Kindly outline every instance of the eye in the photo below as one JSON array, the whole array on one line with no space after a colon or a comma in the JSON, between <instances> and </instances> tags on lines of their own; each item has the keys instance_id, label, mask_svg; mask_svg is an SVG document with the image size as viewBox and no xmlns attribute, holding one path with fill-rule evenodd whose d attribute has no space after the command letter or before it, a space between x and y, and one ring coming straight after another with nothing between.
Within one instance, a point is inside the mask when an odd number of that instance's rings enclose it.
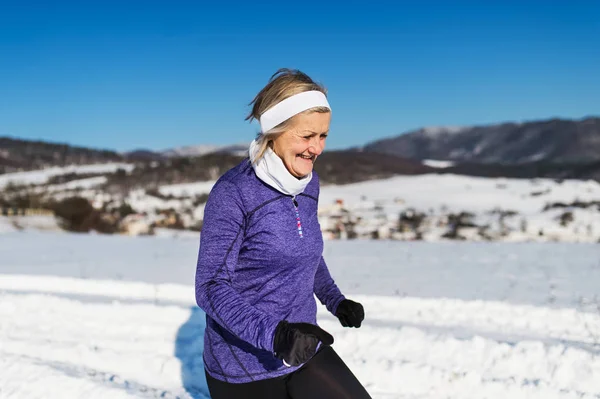
<instances>
[{"instance_id":1,"label":"eye","mask_svg":"<svg viewBox=\"0 0 600 399\"><path fill-rule=\"evenodd\" d=\"M321 134L321 139L326 139L328 135L329 134Z\"/></svg>"}]
</instances>

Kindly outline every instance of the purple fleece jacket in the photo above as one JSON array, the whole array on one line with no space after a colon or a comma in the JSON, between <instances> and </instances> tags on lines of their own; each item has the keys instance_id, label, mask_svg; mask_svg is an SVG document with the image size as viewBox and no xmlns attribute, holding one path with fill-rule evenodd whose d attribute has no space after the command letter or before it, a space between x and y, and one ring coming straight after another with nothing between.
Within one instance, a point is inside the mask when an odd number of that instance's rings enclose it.
<instances>
[{"instance_id":1,"label":"purple fleece jacket","mask_svg":"<svg viewBox=\"0 0 600 399\"><path fill-rule=\"evenodd\" d=\"M317 324L315 295L332 314L344 297L334 282L323 259L323 239L317 216L319 189L318 177L315 172L304 192L294 197L280 193L257 178L248 158L222 176L211 190L205 209L196 274L195 287L197 305L207 314L203 356L205 369L212 377L226 382L241 383L276 377L292 372L299 367L287 367L273 355L273 339L276 326L282 320ZM297 227L299 218L302 234Z\"/></svg>"}]
</instances>

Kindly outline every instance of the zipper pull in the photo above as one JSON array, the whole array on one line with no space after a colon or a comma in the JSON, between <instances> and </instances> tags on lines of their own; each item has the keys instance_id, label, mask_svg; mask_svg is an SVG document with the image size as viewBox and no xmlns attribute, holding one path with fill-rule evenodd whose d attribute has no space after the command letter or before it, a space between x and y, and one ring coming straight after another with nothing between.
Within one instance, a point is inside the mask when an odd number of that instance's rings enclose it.
<instances>
[{"instance_id":1,"label":"zipper pull","mask_svg":"<svg viewBox=\"0 0 600 399\"><path fill-rule=\"evenodd\" d=\"M298 207L298 203L294 195L292 198L294 206L297 208Z\"/></svg>"}]
</instances>

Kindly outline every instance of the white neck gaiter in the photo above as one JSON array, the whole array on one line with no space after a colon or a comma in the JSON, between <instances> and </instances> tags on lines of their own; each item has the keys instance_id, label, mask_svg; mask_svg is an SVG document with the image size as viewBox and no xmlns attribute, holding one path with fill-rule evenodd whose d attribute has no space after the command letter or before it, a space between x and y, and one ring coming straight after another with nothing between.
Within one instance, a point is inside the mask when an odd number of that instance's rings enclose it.
<instances>
[{"instance_id":1,"label":"white neck gaiter","mask_svg":"<svg viewBox=\"0 0 600 399\"><path fill-rule=\"evenodd\" d=\"M288 195L295 196L301 193L312 179L312 172L301 179L296 178L288 171L280 157L268 146L263 156L258 162L254 162L258 154L259 147L254 139L249 147L249 154L251 163L258 178L270 186L282 193Z\"/></svg>"}]
</instances>

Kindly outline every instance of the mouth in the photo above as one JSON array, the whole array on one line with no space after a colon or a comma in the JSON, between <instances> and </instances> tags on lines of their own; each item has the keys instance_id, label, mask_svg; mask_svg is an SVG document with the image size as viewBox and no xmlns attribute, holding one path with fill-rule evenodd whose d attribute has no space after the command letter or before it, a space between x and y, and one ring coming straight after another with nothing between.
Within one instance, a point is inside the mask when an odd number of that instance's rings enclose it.
<instances>
[{"instance_id":1,"label":"mouth","mask_svg":"<svg viewBox=\"0 0 600 399\"><path fill-rule=\"evenodd\" d=\"M315 155L311 156L300 154L298 154L297 157L308 162L314 163L316 159L316 157Z\"/></svg>"}]
</instances>

